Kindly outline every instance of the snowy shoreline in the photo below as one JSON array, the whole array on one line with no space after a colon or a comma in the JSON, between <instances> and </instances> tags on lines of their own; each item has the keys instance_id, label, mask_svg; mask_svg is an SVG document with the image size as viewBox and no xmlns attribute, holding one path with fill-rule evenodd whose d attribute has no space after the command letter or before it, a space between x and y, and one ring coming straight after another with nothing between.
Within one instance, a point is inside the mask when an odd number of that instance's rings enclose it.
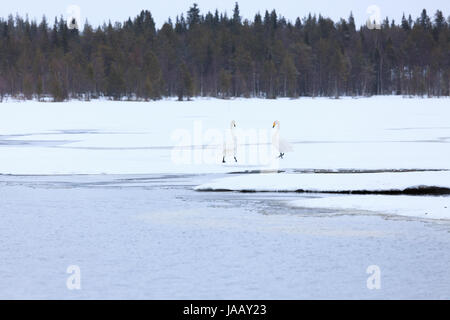
<instances>
[{"instance_id":1,"label":"snowy shoreline","mask_svg":"<svg viewBox=\"0 0 450 320\"><path fill-rule=\"evenodd\" d=\"M77 98L71 98L61 102L54 102L51 96L42 97L40 100L35 97L31 99L27 99L24 97L14 97L7 95L3 96L3 100L0 103L23 103L27 102L50 103L64 103L83 102L88 103L103 102L107 101L112 102L127 102L156 103L163 101L174 101L180 103L193 103L197 101L213 100L226 101L233 101L258 100L265 101L269 100L278 101L288 100L323 99L335 100L356 99L367 99L384 98L405 99L449 99L450 96L404 95L396 95L377 95L367 96L363 95L351 96L342 95L338 97L318 96L314 97L310 96L288 97L278 97L275 99L269 99L262 97L229 97L225 99L212 96L196 96L192 97L188 100L178 101L178 97L174 96L167 96L157 100L152 100L148 101L143 98L136 98L134 97L130 98L125 96L118 100L115 100L111 97L103 96L96 98L86 99L85 97Z\"/></svg>"}]
</instances>

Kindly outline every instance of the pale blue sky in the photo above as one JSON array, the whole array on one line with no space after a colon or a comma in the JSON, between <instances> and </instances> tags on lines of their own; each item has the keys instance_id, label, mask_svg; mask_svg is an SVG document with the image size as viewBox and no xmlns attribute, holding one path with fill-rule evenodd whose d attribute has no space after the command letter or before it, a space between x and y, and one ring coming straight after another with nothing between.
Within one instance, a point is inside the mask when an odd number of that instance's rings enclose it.
<instances>
[{"instance_id":1,"label":"pale blue sky","mask_svg":"<svg viewBox=\"0 0 450 320\"><path fill-rule=\"evenodd\" d=\"M72 4L77 5L81 8L81 21L88 19L90 23L96 26L107 20L124 22L129 16L134 17L143 9L151 10L158 27L170 17L175 21L175 16L186 12L193 2L197 2L203 14L209 10L213 11L217 8L221 12L225 11L230 15L234 6L235 0L168 0L164 1L148 0L130 0L122 1L100 0L41 0L37 1L27 0L15 0L2 3L0 7L0 16L5 18L10 14L18 13L22 16L28 14L30 18L41 18L44 13L51 22L55 16L66 15L67 7ZM427 9L430 15L434 15L436 9L441 9L446 17L450 15L450 0L428 0L424 1L410 0L397 1L393 0L346 0L334 1L314 0L310 1L296 0L240 0L239 3L241 11L241 15L245 18L253 19L254 15L257 11L263 12L267 9L276 9L278 13L293 21L298 16L302 17L311 12L318 13L336 20L341 17L347 18L352 10L358 26L364 23L369 16L366 9L371 5L376 5L380 8L382 18L388 15L390 19L394 18L398 23L403 12L412 14L413 18L417 17L423 8Z\"/></svg>"}]
</instances>

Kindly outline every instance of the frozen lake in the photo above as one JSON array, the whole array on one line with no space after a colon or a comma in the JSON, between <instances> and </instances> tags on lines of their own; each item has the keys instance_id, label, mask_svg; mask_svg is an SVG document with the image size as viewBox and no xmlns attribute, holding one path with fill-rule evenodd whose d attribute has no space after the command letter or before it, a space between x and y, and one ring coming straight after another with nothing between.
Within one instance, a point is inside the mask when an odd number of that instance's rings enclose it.
<instances>
[{"instance_id":1,"label":"frozen lake","mask_svg":"<svg viewBox=\"0 0 450 320\"><path fill-rule=\"evenodd\" d=\"M357 99L343 98L338 100L323 98L282 99L276 100L248 99L225 100L215 99L199 99L189 102L180 102L169 100L145 103L104 101L53 103L42 103L31 101L19 103L12 102L0 103L0 174L87 174L214 173L272 168L287 169L388 169L450 169L450 99L404 99L400 97L374 97ZM280 135L292 144L294 150L281 161L274 163L267 162L267 144L271 143L272 125L276 119L281 123ZM238 149L238 163L222 165L222 134L229 128L231 119L237 122Z\"/></svg>"},{"instance_id":2,"label":"frozen lake","mask_svg":"<svg viewBox=\"0 0 450 320\"><path fill-rule=\"evenodd\" d=\"M367 98L272 100L247 99L226 100L204 99L181 103L172 100L144 103L102 101L57 103L19 102L0 103L0 298L22 298L227 299L375 298L450 299L450 99L404 99L400 97ZM237 162L222 163L222 134L230 125L230 120L236 120L238 132ZM281 122L281 134L294 148L282 161L268 153L274 120ZM67 290L67 267L76 265L81 269L81 290ZM378 266L382 288L370 290L367 286L368 266Z\"/></svg>"},{"instance_id":3,"label":"frozen lake","mask_svg":"<svg viewBox=\"0 0 450 320\"><path fill-rule=\"evenodd\" d=\"M101 175L97 176L1 176L0 219L0 298L50 298L75 299L79 298L222 299L375 298L450 299L450 222L372 214L372 215L331 211L306 210L288 206L289 201L313 195L269 193L205 193L193 191L193 186L212 179L212 175L124 175L120 176ZM81 291L66 289L68 265L78 265L81 271ZM368 290L366 268L375 264L381 269L381 290Z\"/></svg>"}]
</instances>

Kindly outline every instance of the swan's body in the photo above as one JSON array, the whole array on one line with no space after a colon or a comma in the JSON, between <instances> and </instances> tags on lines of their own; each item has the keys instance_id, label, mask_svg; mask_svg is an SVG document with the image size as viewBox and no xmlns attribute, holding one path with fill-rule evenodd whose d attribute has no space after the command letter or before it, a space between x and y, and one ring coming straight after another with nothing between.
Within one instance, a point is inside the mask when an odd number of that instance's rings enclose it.
<instances>
[{"instance_id":1,"label":"swan's body","mask_svg":"<svg viewBox=\"0 0 450 320\"><path fill-rule=\"evenodd\" d=\"M292 145L286 140L280 136L280 122L276 120L273 124L273 128L275 128L275 131L272 137L272 144L279 153L280 153L279 158L283 159L284 153L293 151Z\"/></svg>"},{"instance_id":2,"label":"swan's body","mask_svg":"<svg viewBox=\"0 0 450 320\"><path fill-rule=\"evenodd\" d=\"M223 144L223 161L221 162L226 163L225 158L232 155L236 163L237 161L237 157L236 159L237 153L237 139L235 131L236 126L236 122L233 120L230 125L230 131L225 137Z\"/></svg>"}]
</instances>

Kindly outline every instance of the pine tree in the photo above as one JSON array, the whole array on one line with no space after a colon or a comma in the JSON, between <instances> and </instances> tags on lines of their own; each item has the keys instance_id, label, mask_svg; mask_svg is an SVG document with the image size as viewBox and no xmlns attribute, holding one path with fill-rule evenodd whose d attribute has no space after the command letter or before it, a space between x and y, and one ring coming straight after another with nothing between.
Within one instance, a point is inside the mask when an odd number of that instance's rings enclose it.
<instances>
[{"instance_id":1,"label":"pine tree","mask_svg":"<svg viewBox=\"0 0 450 320\"><path fill-rule=\"evenodd\" d=\"M107 90L106 92L107 96L111 97L115 100L120 100L123 96L125 93L125 81L124 81L122 72L117 67L113 67L109 75L107 82Z\"/></svg>"},{"instance_id":2,"label":"pine tree","mask_svg":"<svg viewBox=\"0 0 450 320\"><path fill-rule=\"evenodd\" d=\"M226 98L230 95L231 83L232 76L231 76L230 72L224 69L223 68L220 72L219 80L220 82L220 95L222 98Z\"/></svg>"},{"instance_id":3,"label":"pine tree","mask_svg":"<svg viewBox=\"0 0 450 320\"><path fill-rule=\"evenodd\" d=\"M403 13L401 24L402 29L406 31L410 30L410 25L409 23L407 19L406 21L405 14Z\"/></svg>"},{"instance_id":4,"label":"pine tree","mask_svg":"<svg viewBox=\"0 0 450 320\"><path fill-rule=\"evenodd\" d=\"M178 79L179 79L177 87L178 87L177 92L178 90L178 100L182 102L184 97L186 97L189 102L190 99L193 95L193 88L194 90L192 76L185 63L184 62L180 64L179 68L179 72Z\"/></svg>"},{"instance_id":5,"label":"pine tree","mask_svg":"<svg viewBox=\"0 0 450 320\"><path fill-rule=\"evenodd\" d=\"M240 14L239 7L238 3L236 1L235 6L233 12L233 23L236 25L240 25L241 23L241 18Z\"/></svg>"},{"instance_id":6,"label":"pine tree","mask_svg":"<svg viewBox=\"0 0 450 320\"><path fill-rule=\"evenodd\" d=\"M187 14L187 23L189 27L190 28L191 28L200 23L200 11L197 4L195 2L192 7L189 10Z\"/></svg>"}]
</instances>

